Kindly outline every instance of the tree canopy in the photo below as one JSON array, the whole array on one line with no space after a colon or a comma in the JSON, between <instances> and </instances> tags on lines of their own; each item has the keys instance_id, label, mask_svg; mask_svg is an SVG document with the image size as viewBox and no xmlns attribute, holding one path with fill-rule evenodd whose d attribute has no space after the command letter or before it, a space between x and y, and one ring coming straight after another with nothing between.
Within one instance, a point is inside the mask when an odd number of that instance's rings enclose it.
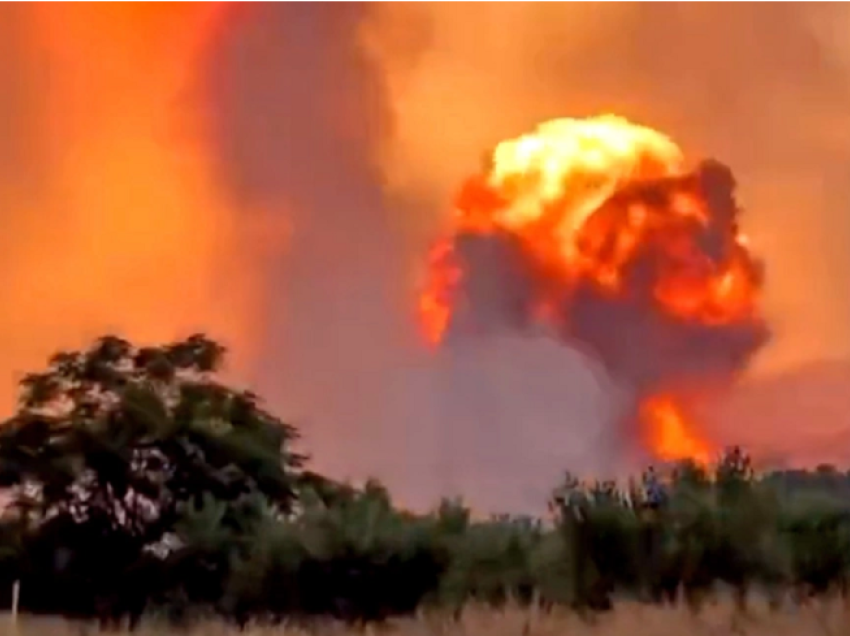
<instances>
[{"instance_id":1,"label":"tree canopy","mask_svg":"<svg viewBox=\"0 0 850 636\"><path fill-rule=\"evenodd\" d=\"M227 352L220 344L201 334L161 346L137 347L115 335L101 338L86 350L56 353L50 360L47 369L23 378L17 412L0 426L0 487L11 488L11 505L25 518L41 524L42 535L58 531L63 543L76 541L112 560L110 574L129 566L147 549L163 540L184 517L211 497L218 502L235 503L247 497L262 496L278 513L290 513L295 499L295 484L304 458L292 450L297 430L268 412L253 393L228 387L217 379ZM109 556L103 552L111 547L117 552ZM73 551L79 553L83 546L74 544Z\"/></svg>"}]
</instances>

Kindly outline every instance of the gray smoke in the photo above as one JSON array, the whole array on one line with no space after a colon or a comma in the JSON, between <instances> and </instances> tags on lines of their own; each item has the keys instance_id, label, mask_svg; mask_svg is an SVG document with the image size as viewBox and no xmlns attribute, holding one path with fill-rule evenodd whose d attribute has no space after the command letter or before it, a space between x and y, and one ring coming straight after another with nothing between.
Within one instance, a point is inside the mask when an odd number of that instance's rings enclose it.
<instances>
[{"instance_id":1,"label":"gray smoke","mask_svg":"<svg viewBox=\"0 0 850 636\"><path fill-rule=\"evenodd\" d=\"M662 224L645 236L633 259L622 269L622 292L615 295L601 290L592 280L582 279L576 284L554 286L545 266L519 236L509 232L463 233L454 239L455 265L464 272L454 300L460 309L450 322L447 346L457 346L456 342L502 332L531 335L537 327L535 309L557 289L554 337L567 347L577 349L594 358L617 383L631 390L633 410L608 426L615 430L607 439L620 439L616 447L630 451L626 455L640 456L637 410L643 398L663 392L685 401L690 393L731 385L747 367L754 354L769 341L769 329L757 309L733 321L719 323L679 317L663 309L654 294L660 281L697 267L717 269L734 257L740 260L758 295L763 281L762 264L735 242L740 210L735 198L735 181L729 168L715 161L704 161L690 174L679 177L639 181L622 188L597 208L574 237L580 247L586 231L603 234L601 250L591 255L604 257L613 246L631 206L637 203L658 211ZM706 226L692 220L682 220L673 210L675 197L683 194L700 199L706 207L710 221ZM692 249L682 256L679 249L685 239Z\"/></svg>"}]
</instances>

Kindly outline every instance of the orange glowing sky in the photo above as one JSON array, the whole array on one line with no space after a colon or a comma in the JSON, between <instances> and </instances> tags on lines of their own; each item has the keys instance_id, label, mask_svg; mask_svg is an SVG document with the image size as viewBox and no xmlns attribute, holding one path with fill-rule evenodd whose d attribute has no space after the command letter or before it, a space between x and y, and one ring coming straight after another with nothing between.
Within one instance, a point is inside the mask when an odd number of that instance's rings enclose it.
<instances>
[{"instance_id":1,"label":"orange glowing sky","mask_svg":"<svg viewBox=\"0 0 850 636\"><path fill-rule=\"evenodd\" d=\"M1 409L9 409L13 399L13 383L6 379L44 364L45 357L60 347L79 346L108 331L117 331L133 339L144 341L177 337L193 330L207 330L233 347L237 372L251 356L256 331L262 258L245 259L239 251L248 239L244 223L236 224L237 211L216 185L217 166L207 131L208 116L197 96L199 70L227 11L223 4L101 4L29 5L17 14L22 60L36 60L40 75L18 69L19 83L42 81L41 90L29 92L17 123L36 134L27 141L34 168L31 187L25 191L10 178L0 177L0 206L5 232L0 262L3 280L0 289L0 345ZM230 311L220 311L221 303L230 303Z\"/></svg>"},{"instance_id":2,"label":"orange glowing sky","mask_svg":"<svg viewBox=\"0 0 850 636\"><path fill-rule=\"evenodd\" d=\"M850 160L850 47L842 36L850 11L838 3L754 5L621 3L383 3L367 4L254 3L246 21L232 22L231 7L207 4L21 4L0 8L0 217L5 231L0 236L0 408L12 404L14 375L40 366L57 347L79 346L105 331L119 330L135 340L161 339L202 328L231 345L239 372L254 371L273 406L302 425L320 468L339 474L377 474L419 490L436 472L423 458L444 453L443 439L431 431L462 428L434 397L447 375L416 357L410 307L425 250L438 229L456 183L492 144L552 117L612 110L667 131L697 155L723 157L739 176L753 245L768 260L767 309L779 335L759 366L774 371L814 360L850 357L847 238L850 234L846 166ZM495 402L496 390L469 409L488 426L457 445L458 464L479 476L536 474L547 451L553 476L565 465L554 439L559 433L567 446L614 401L579 365L563 358L560 349L529 352L510 342L483 355L476 368L498 387L515 383L544 356L553 382L545 391ZM748 428L753 438L777 439L794 451L802 441L776 433L772 420ZM514 431L517 416L544 402L535 431ZM506 455L466 466L483 441ZM298 238L289 245L279 231L280 200ZM564 397L560 378L570 374L569 387L585 387ZM500 490L482 477L480 492ZM461 410L473 401L463 386ZM282 264L273 280L269 260Z\"/></svg>"}]
</instances>

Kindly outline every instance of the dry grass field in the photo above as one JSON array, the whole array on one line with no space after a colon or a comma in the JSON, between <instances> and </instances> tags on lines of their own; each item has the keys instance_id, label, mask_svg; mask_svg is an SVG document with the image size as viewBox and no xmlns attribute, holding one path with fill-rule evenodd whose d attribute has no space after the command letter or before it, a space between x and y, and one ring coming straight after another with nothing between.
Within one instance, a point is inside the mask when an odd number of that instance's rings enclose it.
<instances>
[{"instance_id":1,"label":"dry grass field","mask_svg":"<svg viewBox=\"0 0 850 636\"><path fill-rule=\"evenodd\" d=\"M379 629L356 630L329 623L309 631L292 627L253 627L241 633L250 636L382 636L390 634L401 636L566 636L573 634L604 636L723 636L730 635L773 636L847 636L850 632L850 608L840 602L818 601L807 607L770 612L766 607L756 604L746 616L737 615L731 604L721 602L707 608L697 617L683 608L654 608L631 603L621 603L617 610L588 623L567 612L536 616L521 610L496 611L469 609L458 624L434 616L425 616L415 619L399 620ZM99 632L95 627L51 618L21 618L15 626L8 616L2 618L1 636L81 636ZM219 623L208 623L185 632L174 632L154 624L143 626L135 633L141 636L167 636L178 633L190 636L236 636L241 632Z\"/></svg>"}]
</instances>

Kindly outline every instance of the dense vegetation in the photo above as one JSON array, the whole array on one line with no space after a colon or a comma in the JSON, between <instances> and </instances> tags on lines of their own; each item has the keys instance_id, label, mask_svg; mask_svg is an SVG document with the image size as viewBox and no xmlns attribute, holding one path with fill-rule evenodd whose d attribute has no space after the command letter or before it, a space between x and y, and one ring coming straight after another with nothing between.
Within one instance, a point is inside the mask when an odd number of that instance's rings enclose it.
<instances>
[{"instance_id":1,"label":"dense vegetation","mask_svg":"<svg viewBox=\"0 0 850 636\"><path fill-rule=\"evenodd\" d=\"M8 490L9 504L0 523L0 603L9 603L13 581L21 581L21 610L114 620L154 612L178 621L213 612L233 621L330 616L352 620L374 620L431 607L454 610L471 600L494 605L510 602L569 605L579 611L602 611L624 596L657 603L674 601L679 593L696 608L707 594L724 583L742 606L751 590L770 595L776 602L800 602L816 594L845 593L850 579L850 475L831 468L756 476L745 454L732 448L710 473L686 463L661 476L651 470L630 484L582 484L568 475L554 494L547 520L507 518L475 519L460 501L444 501L431 515L417 515L395 508L387 491L374 481L356 489L308 471L306 459L291 450L297 431L268 412L256 396L226 387L216 379L225 351L216 343L201 335L156 348L137 348L116 337L104 337L86 351L56 354L45 372L24 378L17 412L0 429L0 485Z\"/></svg>"}]
</instances>

